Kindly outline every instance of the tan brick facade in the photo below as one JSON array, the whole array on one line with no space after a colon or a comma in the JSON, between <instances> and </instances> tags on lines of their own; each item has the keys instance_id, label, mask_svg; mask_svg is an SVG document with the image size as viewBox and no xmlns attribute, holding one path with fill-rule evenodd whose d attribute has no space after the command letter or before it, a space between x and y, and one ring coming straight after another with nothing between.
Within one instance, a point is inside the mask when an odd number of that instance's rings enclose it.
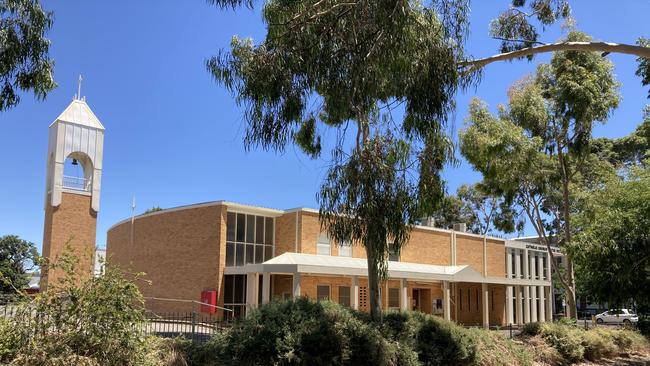
<instances>
[{"instance_id":1,"label":"tan brick facade","mask_svg":"<svg viewBox=\"0 0 650 366\"><path fill-rule=\"evenodd\" d=\"M218 304L224 306L224 274L226 270L226 241L228 204L213 203L167 210L137 217L133 226L133 244L131 245L131 220L126 220L110 229L107 238L109 264L143 273L151 285L141 284L141 290L146 297L169 298L198 301L202 290L218 290ZM401 249L400 262L447 266L454 265L467 265L480 274L492 278L506 278L505 240L424 227L415 227L411 233L409 242ZM297 209L285 212L274 210L267 217L275 217L274 256L296 252L315 255L317 239L321 232L318 214L310 210ZM482 283L455 283L451 282L451 319L467 325L480 325L482 321ZM443 290L441 281L427 280L416 281L408 279L406 283L406 308L442 315ZM315 299L318 285L329 285L331 300L338 301L340 286L353 287L351 276L313 275L305 273L300 276L300 295ZM505 285L489 284L489 323L495 325L505 325ZM285 273L271 273L270 298L293 297L293 275ZM147 308L159 312L196 310L192 305L154 300L148 300ZM389 279L382 287L382 306L387 309L389 289L399 289L400 308L403 296L401 279ZM367 278L359 275L359 310L367 310ZM365 249L359 245L353 245L352 258L365 258ZM332 244L331 255L335 257L339 255L339 246ZM254 208L251 214L265 215L264 211ZM235 212L247 212L245 207L236 207Z\"/></svg>"},{"instance_id":2,"label":"tan brick facade","mask_svg":"<svg viewBox=\"0 0 650 366\"><path fill-rule=\"evenodd\" d=\"M71 254L75 255L78 260L76 272L81 278L89 278L93 273L93 268L95 248L96 228L97 213L91 208L91 195L63 192L61 203L58 207L52 207L48 196L44 224L43 255L52 263L56 263L67 246L69 246ZM46 290L49 285L55 285L64 274L61 270L55 268L44 271L44 275L41 281L41 289Z\"/></svg>"},{"instance_id":3,"label":"tan brick facade","mask_svg":"<svg viewBox=\"0 0 650 366\"><path fill-rule=\"evenodd\" d=\"M219 243L225 243L225 220L226 210L224 206L208 206L182 210L163 211L138 218L133 226L128 222L115 226L108 231L107 246L107 259L109 266L118 266L131 273L145 273L143 279L151 283L139 282L139 287L145 297L199 301L202 290L216 290L223 291L222 282L225 263L225 248ZM157 312L186 311L197 310L196 305L185 303L148 299L146 305L148 309ZM223 304L223 297L219 296L219 301Z\"/></svg>"}]
</instances>

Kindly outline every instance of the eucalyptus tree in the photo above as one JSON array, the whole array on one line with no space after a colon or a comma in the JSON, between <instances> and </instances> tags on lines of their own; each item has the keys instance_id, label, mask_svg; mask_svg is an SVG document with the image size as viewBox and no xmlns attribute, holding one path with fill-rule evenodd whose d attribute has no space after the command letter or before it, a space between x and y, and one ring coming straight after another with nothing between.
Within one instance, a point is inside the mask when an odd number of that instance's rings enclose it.
<instances>
[{"instance_id":1,"label":"eucalyptus tree","mask_svg":"<svg viewBox=\"0 0 650 366\"><path fill-rule=\"evenodd\" d=\"M469 126L461 134L461 151L474 168L484 175L484 184L496 193L515 200L524 210L543 243L550 249L549 233L554 233L560 237L560 244L568 246L572 241L573 229L571 225L572 209L575 205L572 187L590 153L589 145L593 123L606 121L610 113L618 104L618 84L613 76L611 63L595 52L563 51L555 53L550 64L540 64L534 77L526 79L510 88L508 108L502 106L497 117L493 116L481 102L475 100L470 107ZM551 262L567 294L568 316L575 317L575 286L572 254L568 253L565 273L560 273ZM589 36L573 31L567 38L571 41L590 41Z\"/></svg>"},{"instance_id":2,"label":"eucalyptus tree","mask_svg":"<svg viewBox=\"0 0 650 366\"><path fill-rule=\"evenodd\" d=\"M44 10L38 0L0 0L0 111L6 110L17 105L20 100L19 91L32 91L38 99L44 99L48 92L57 86L52 76L53 62L49 57L49 49L50 41L44 36L53 24L53 14Z\"/></svg>"},{"instance_id":3,"label":"eucalyptus tree","mask_svg":"<svg viewBox=\"0 0 650 366\"><path fill-rule=\"evenodd\" d=\"M311 157L319 157L323 149L321 134L326 129L336 130L330 167L319 193L321 225L336 242L351 242L363 245L367 254L371 316L380 318L379 282L387 277L387 258L389 247L398 252L407 240L411 228L419 218L432 212L444 196L444 185L439 172L452 156L453 150L444 129L447 117L453 106L453 94L469 78L459 74L455 61L461 58L466 25L466 9L459 0L454 12L444 9L435 10L410 1L361 1L348 3L320 1L314 3L271 1L264 4L263 16L268 28L266 39L259 45L233 37L231 53L223 52L206 63L214 77L232 91L238 104L243 108L247 125L245 141L247 147L261 146L266 149L281 150L293 142ZM389 110L398 104L403 104L403 118L396 120Z\"/></svg>"}]
</instances>

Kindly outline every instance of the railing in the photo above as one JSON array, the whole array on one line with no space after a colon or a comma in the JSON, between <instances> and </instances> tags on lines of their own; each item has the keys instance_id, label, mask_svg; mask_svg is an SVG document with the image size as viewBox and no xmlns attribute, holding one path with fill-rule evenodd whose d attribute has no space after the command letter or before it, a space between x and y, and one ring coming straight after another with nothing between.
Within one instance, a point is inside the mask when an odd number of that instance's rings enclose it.
<instances>
[{"instance_id":1,"label":"railing","mask_svg":"<svg viewBox=\"0 0 650 366\"><path fill-rule=\"evenodd\" d=\"M81 177L67 176L63 175L63 187L69 189L90 192L91 183L90 179L88 179Z\"/></svg>"},{"instance_id":2,"label":"railing","mask_svg":"<svg viewBox=\"0 0 650 366\"><path fill-rule=\"evenodd\" d=\"M168 338L182 337L197 342L206 342L214 335L231 326L232 322L219 319L215 314L210 314L194 312L188 312L184 313L165 313L159 314L151 313L147 313L147 317L148 321L144 328L145 334Z\"/></svg>"}]
</instances>

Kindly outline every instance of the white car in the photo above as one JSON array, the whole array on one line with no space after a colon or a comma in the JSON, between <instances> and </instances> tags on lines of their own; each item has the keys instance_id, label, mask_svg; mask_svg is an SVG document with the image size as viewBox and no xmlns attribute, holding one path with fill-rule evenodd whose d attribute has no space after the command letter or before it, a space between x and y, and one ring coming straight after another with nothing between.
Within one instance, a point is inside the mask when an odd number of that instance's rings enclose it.
<instances>
[{"instance_id":1,"label":"white car","mask_svg":"<svg viewBox=\"0 0 650 366\"><path fill-rule=\"evenodd\" d=\"M638 323L638 316L627 309L612 309L599 314L595 316L597 324L609 323L626 324Z\"/></svg>"}]
</instances>

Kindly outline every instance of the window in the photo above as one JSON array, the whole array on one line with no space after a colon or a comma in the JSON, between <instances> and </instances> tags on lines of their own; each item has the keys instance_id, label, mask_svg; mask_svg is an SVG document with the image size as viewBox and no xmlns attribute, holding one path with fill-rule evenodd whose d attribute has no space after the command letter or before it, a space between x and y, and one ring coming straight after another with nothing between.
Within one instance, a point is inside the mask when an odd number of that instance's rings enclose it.
<instances>
[{"instance_id":1,"label":"window","mask_svg":"<svg viewBox=\"0 0 650 366\"><path fill-rule=\"evenodd\" d=\"M549 279L547 278L548 268L547 259L547 255L543 255L542 258L542 266L543 276L540 278L545 279Z\"/></svg>"},{"instance_id":2,"label":"window","mask_svg":"<svg viewBox=\"0 0 650 366\"><path fill-rule=\"evenodd\" d=\"M389 252L389 256L388 260L391 261L398 262L399 260L399 253L396 249L394 245L391 243L389 243L388 246Z\"/></svg>"},{"instance_id":3,"label":"window","mask_svg":"<svg viewBox=\"0 0 650 366\"><path fill-rule=\"evenodd\" d=\"M339 245L339 256L346 257L351 257L352 255L352 246L350 242L344 242Z\"/></svg>"},{"instance_id":4,"label":"window","mask_svg":"<svg viewBox=\"0 0 650 366\"><path fill-rule=\"evenodd\" d=\"M328 285L317 285L317 299L318 301L325 300L329 300L330 298L330 286Z\"/></svg>"},{"instance_id":5,"label":"window","mask_svg":"<svg viewBox=\"0 0 650 366\"><path fill-rule=\"evenodd\" d=\"M246 275L224 275L224 307L233 311L231 312L226 312L226 317L230 319L243 317L245 315L246 299Z\"/></svg>"},{"instance_id":6,"label":"window","mask_svg":"<svg viewBox=\"0 0 650 366\"><path fill-rule=\"evenodd\" d=\"M524 278L524 269L526 268L525 265L525 251L519 250L520 266L520 278Z\"/></svg>"},{"instance_id":7,"label":"window","mask_svg":"<svg viewBox=\"0 0 650 366\"><path fill-rule=\"evenodd\" d=\"M460 310L463 310L462 292L463 291L459 289L459 298Z\"/></svg>"},{"instance_id":8,"label":"window","mask_svg":"<svg viewBox=\"0 0 650 366\"><path fill-rule=\"evenodd\" d=\"M226 266L242 266L246 264L255 264L262 263L272 258L273 254L274 218L238 213L228 212L226 226L227 226L226 245Z\"/></svg>"},{"instance_id":9,"label":"window","mask_svg":"<svg viewBox=\"0 0 650 366\"><path fill-rule=\"evenodd\" d=\"M400 307L399 300L400 300L399 293L399 288L389 288L388 291L388 307L391 308L398 308Z\"/></svg>"},{"instance_id":10,"label":"window","mask_svg":"<svg viewBox=\"0 0 650 366\"><path fill-rule=\"evenodd\" d=\"M515 278L516 276L516 250L511 250L511 271L510 276L511 278Z\"/></svg>"},{"instance_id":11,"label":"window","mask_svg":"<svg viewBox=\"0 0 650 366\"><path fill-rule=\"evenodd\" d=\"M345 306L350 307L351 301L350 303L351 297L351 288L348 286L339 286L339 296L338 303L341 305Z\"/></svg>"},{"instance_id":12,"label":"window","mask_svg":"<svg viewBox=\"0 0 650 366\"><path fill-rule=\"evenodd\" d=\"M317 254L320 255L330 255L331 253L331 243L329 238L326 233L321 233L318 238L317 245Z\"/></svg>"}]
</instances>

